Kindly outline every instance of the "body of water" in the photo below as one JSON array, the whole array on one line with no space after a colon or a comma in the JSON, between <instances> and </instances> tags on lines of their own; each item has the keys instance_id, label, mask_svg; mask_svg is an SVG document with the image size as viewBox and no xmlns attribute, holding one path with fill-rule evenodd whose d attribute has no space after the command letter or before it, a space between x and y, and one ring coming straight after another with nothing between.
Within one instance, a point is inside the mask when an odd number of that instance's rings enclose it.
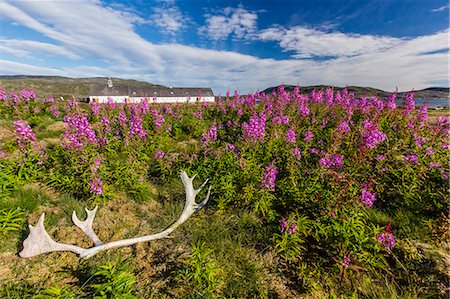
<instances>
[{"instance_id":1,"label":"body of water","mask_svg":"<svg viewBox=\"0 0 450 299\"><path fill-rule=\"evenodd\" d=\"M427 103L429 107L434 107L439 106L446 107L450 107L450 100L448 99L415 99L415 104L417 105L421 105ZM399 101L400 103L403 101Z\"/></svg>"}]
</instances>

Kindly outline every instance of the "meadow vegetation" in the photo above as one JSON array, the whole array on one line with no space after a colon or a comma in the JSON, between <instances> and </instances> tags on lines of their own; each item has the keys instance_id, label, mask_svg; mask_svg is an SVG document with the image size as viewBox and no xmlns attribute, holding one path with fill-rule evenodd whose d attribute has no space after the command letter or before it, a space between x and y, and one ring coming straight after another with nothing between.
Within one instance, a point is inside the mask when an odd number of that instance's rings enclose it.
<instances>
[{"instance_id":1,"label":"meadow vegetation","mask_svg":"<svg viewBox=\"0 0 450 299\"><path fill-rule=\"evenodd\" d=\"M33 90L25 89L17 93L0 89L0 278L0 297L9 298L448 298L450 272L448 194L450 120L446 114L429 118L426 106L415 106L413 93L407 94L399 105L395 92L386 99L357 97L347 90L319 89L302 95L297 88L288 93L282 86L271 94L227 95L211 103L156 104L145 101L136 104L60 102L48 97L38 100ZM93 245L70 221L72 210L83 216L85 207L99 206L94 229L102 241L115 240L159 232L176 220L184 205L184 191L179 175L182 169L203 181L209 177L212 188L211 200L168 238L104 252L84 261L71 252L57 252L23 260L17 255L28 232L27 224L35 224L41 213L46 212L46 229L55 240L84 247Z\"/></svg>"}]
</instances>

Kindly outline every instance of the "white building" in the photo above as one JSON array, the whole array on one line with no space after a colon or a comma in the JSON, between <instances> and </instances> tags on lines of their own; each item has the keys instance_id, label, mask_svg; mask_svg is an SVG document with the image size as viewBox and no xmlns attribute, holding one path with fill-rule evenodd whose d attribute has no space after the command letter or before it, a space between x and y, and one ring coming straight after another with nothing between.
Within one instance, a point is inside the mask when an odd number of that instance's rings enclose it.
<instances>
[{"instance_id":1,"label":"white building","mask_svg":"<svg viewBox=\"0 0 450 299\"><path fill-rule=\"evenodd\" d=\"M97 84L92 84L90 87L90 92L89 101L95 101L99 103L107 103L109 99L116 103L138 103L145 99L151 102L159 103L196 102L214 102L215 99L211 88L170 88L162 86L151 85L148 87L144 85L140 86L123 85L113 84L111 79L108 79L107 85Z\"/></svg>"}]
</instances>

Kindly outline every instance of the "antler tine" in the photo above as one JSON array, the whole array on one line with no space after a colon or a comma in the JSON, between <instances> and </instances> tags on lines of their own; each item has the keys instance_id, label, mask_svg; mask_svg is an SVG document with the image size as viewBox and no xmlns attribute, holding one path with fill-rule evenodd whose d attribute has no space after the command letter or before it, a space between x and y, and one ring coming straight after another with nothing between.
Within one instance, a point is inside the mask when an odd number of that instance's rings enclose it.
<instances>
[{"instance_id":1,"label":"antler tine","mask_svg":"<svg viewBox=\"0 0 450 299\"><path fill-rule=\"evenodd\" d=\"M43 253L58 251L71 251L75 253L80 254L84 249L77 246L55 242L50 236L45 229L44 224L45 212L40 217L35 227L29 224L30 232L28 237L24 240L23 245L23 250L19 254L22 258L27 258L39 255Z\"/></svg>"},{"instance_id":2,"label":"antler tine","mask_svg":"<svg viewBox=\"0 0 450 299\"><path fill-rule=\"evenodd\" d=\"M209 179L206 179L199 188L195 190L195 193L198 194L207 183L208 183Z\"/></svg>"},{"instance_id":3,"label":"antler tine","mask_svg":"<svg viewBox=\"0 0 450 299\"><path fill-rule=\"evenodd\" d=\"M88 210L86 207L85 209L87 216L86 220L84 221L79 220L77 216L75 211L73 211L72 216L72 220L75 225L82 230L84 234L85 234L90 238L91 238L94 243L95 246L103 244L103 243L98 237L93 230L92 226L95 215L98 208L98 206L97 206L92 210Z\"/></svg>"}]
</instances>

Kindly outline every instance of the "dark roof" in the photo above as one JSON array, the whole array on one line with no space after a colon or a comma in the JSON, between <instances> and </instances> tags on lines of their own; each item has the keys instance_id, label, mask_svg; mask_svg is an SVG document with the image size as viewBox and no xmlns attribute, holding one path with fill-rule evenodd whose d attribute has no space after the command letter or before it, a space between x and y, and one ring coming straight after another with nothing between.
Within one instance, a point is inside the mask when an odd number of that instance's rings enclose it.
<instances>
[{"instance_id":1,"label":"dark roof","mask_svg":"<svg viewBox=\"0 0 450 299\"><path fill-rule=\"evenodd\" d=\"M113 87L109 87L105 85L95 84L90 85L90 96L119 96L142 97L180 97L193 96L191 97L200 96L213 96L213 92L211 88L178 88L156 87L144 87L124 85L114 85Z\"/></svg>"}]
</instances>

